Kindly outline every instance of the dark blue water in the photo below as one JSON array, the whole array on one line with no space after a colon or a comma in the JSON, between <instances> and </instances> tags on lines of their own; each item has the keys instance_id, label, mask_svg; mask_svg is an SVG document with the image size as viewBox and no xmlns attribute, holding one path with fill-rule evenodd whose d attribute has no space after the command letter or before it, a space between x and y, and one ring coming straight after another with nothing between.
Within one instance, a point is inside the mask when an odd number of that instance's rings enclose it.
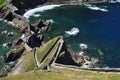
<instances>
[{"instance_id":1,"label":"dark blue water","mask_svg":"<svg viewBox=\"0 0 120 80\"><path fill-rule=\"evenodd\" d=\"M49 39L54 37L56 36L63 35L67 44L70 49L77 53L81 51L79 47L80 42L81 43L85 43L88 44L89 49L87 53L87 55L89 55L92 57L96 57L100 59L100 64L102 64L102 66L116 67L120 67L120 28L120 4L118 3L111 4L105 3L101 3L103 4L95 4L96 6L104 8L108 10L108 12L107 12L92 10L89 9L84 6L76 5L70 5L64 6L50 10L44 12L40 12L41 17L37 18L33 17L29 18L33 21L35 21L41 18L44 20L52 19L54 21L51 31L46 34L47 38L49 35ZM81 33L76 36L65 37L65 31L67 31L71 29L71 28L75 27L79 28L80 32ZM100 53L101 52L103 53Z\"/></svg>"}]
</instances>

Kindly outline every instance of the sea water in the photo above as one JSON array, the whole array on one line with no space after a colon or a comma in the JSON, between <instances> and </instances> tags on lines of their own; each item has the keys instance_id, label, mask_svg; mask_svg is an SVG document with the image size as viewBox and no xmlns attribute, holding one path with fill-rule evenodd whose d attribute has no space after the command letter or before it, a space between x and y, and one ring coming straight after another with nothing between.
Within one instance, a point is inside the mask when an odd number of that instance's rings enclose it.
<instances>
[{"instance_id":1,"label":"sea water","mask_svg":"<svg viewBox=\"0 0 120 80\"><path fill-rule=\"evenodd\" d=\"M104 66L113 67L115 68L120 67L120 27L120 3L102 3L98 4L91 4L95 6L91 7L84 5L68 5L56 6L56 8L47 10L47 9L33 13L32 14L30 18L31 21L34 22L41 18L42 19L45 21L46 20L52 20L53 23L50 31L44 34L48 39L50 39L57 36L64 36L64 38L67 44L67 47L75 53L79 53L81 50L79 45L82 43L84 43L88 45L88 50L86 55L90 55L88 56L99 58L101 64L103 68ZM79 34L78 34L74 36L66 36L66 35L65 31L69 31L74 27L79 29ZM36 15L38 16L33 16ZM27 18L29 18L28 16Z\"/></svg>"},{"instance_id":2,"label":"sea water","mask_svg":"<svg viewBox=\"0 0 120 80\"><path fill-rule=\"evenodd\" d=\"M10 22L9 23L5 21L1 20L0 23L0 66L1 68L4 64L4 55L12 49L15 47L13 46L7 47L6 45L8 42L11 43L20 36L20 33L17 33L17 32L13 26L12 26Z\"/></svg>"}]
</instances>

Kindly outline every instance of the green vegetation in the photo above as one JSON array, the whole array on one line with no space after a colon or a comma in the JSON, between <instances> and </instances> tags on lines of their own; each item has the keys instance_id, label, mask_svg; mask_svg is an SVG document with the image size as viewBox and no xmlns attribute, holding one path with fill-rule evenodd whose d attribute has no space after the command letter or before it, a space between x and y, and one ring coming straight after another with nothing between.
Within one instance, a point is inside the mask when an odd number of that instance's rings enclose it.
<instances>
[{"instance_id":1,"label":"green vegetation","mask_svg":"<svg viewBox=\"0 0 120 80\"><path fill-rule=\"evenodd\" d=\"M59 44L57 43L48 55L45 59L40 67L42 70L43 68L44 70L45 66L46 68L49 63L52 57L56 51L56 49L57 49Z\"/></svg>"},{"instance_id":2,"label":"green vegetation","mask_svg":"<svg viewBox=\"0 0 120 80\"><path fill-rule=\"evenodd\" d=\"M4 6L5 6L7 0L0 0L0 9Z\"/></svg>"},{"instance_id":3,"label":"green vegetation","mask_svg":"<svg viewBox=\"0 0 120 80\"><path fill-rule=\"evenodd\" d=\"M26 66L25 65L25 69L26 73L28 71L34 70L35 67L33 54L34 53L30 52L25 56L24 61L25 59L24 63ZM27 62L26 63L26 61L27 61Z\"/></svg>"},{"instance_id":4,"label":"green vegetation","mask_svg":"<svg viewBox=\"0 0 120 80\"><path fill-rule=\"evenodd\" d=\"M118 80L120 79L120 75L119 77L120 74L112 74L113 73L109 74L103 73L98 73L89 71L79 70L64 69L59 69L61 68L57 69L55 69L59 71L58 73L52 72L38 71L23 73L18 75L5 77L6 78L1 78L0 80Z\"/></svg>"},{"instance_id":5,"label":"green vegetation","mask_svg":"<svg viewBox=\"0 0 120 80\"><path fill-rule=\"evenodd\" d=\"M25 54L22 64L23 65L25 66L23 68L25 72L30 71L35 69L35 66L34 61L33 52L26 52L26 56ZM36 49L36 55L38 60L41 60L43 56L47 53L50 48L56 41L58 37L56 38L55 38L49 41L44 45L39 48ZM51 57L50 55L49 59ZM48 59L48 58L47 57L47 59Z\"/></svg>"},{"instance_id":6,"label":"green vegetation","mask_svg":"<svg viewBox=\"0 0 120 80\"><path fill-rule=\"evenodd\" d=\"M37 49L36 51L36 55L38 60L39 60L40 62L43 57L48 51L51 47L56 41L58 37L56 38L55 38L51 40L44 45Z\"/></svg>"}]
</instances>

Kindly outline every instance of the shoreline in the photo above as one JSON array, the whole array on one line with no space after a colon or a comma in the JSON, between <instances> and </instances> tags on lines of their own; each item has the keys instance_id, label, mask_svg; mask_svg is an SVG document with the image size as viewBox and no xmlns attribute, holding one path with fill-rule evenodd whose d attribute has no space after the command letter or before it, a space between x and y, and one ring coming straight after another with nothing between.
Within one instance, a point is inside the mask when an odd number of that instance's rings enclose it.
<instances>
[{"instance_id":1,"label":"shoreline","mask_svg":"<svg viewBox=\"0 0 120 80\"><path fill-rule=\"evenodd\" d=\"M45 5L50 4L55 5L52 3L49 3L45 4ZM77 5L75 4L77 3L73 4L71 5ZM82 4L84 3L81 3L78 5ZM67 4L65 5L69 5L71 4ZM41 5L41 7L42 7L42 6ZM22 17L23 17L23 16L22 15ZM43 6L44 6L44 5L43 5Z\"/></svg>"}]
</instances>

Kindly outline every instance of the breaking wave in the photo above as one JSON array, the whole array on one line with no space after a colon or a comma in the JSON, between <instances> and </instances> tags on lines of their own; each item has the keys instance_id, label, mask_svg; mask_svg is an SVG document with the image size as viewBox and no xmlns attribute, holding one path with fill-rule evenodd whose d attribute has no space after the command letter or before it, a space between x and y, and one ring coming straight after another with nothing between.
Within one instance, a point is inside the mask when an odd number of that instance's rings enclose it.
<instances>
[{"instance_id":1,"label":"breaking wave","mask_svg":"<svg viewBox=\"0 0 120 80\"><path fill-rule=\"evenodd\" d=\"M60 7L62 5L46 5L44 6L35 8L27 11L23 16L27 18L29 18L29 17L34 15L35 16L39 16L34 14L37 12L42 12L46 10L54 9L56 7Z\"/></svg>"},{"instance_id":2,"label":"breaking wave","mask_svg":"<svg viewBox=\"0 0 120 80\"><path fill-rule=\"evenodd\" d=\"M76 35L79 33L79 29L77 28L73 28L69 31L65 31L66 34L75 36Z\"/></svg>"},{"instance_id":3,"label":"breaking wave","mask_svg":"<svg viewBox=\"0 0 120 80\"><path fill-rule=\"evenodd\" d=\"M105 12L109 11L107 9L98 7L95 5L88 4L84 4L87 8L93 10L97 10Z\"/></svg>"}]
</instances>

